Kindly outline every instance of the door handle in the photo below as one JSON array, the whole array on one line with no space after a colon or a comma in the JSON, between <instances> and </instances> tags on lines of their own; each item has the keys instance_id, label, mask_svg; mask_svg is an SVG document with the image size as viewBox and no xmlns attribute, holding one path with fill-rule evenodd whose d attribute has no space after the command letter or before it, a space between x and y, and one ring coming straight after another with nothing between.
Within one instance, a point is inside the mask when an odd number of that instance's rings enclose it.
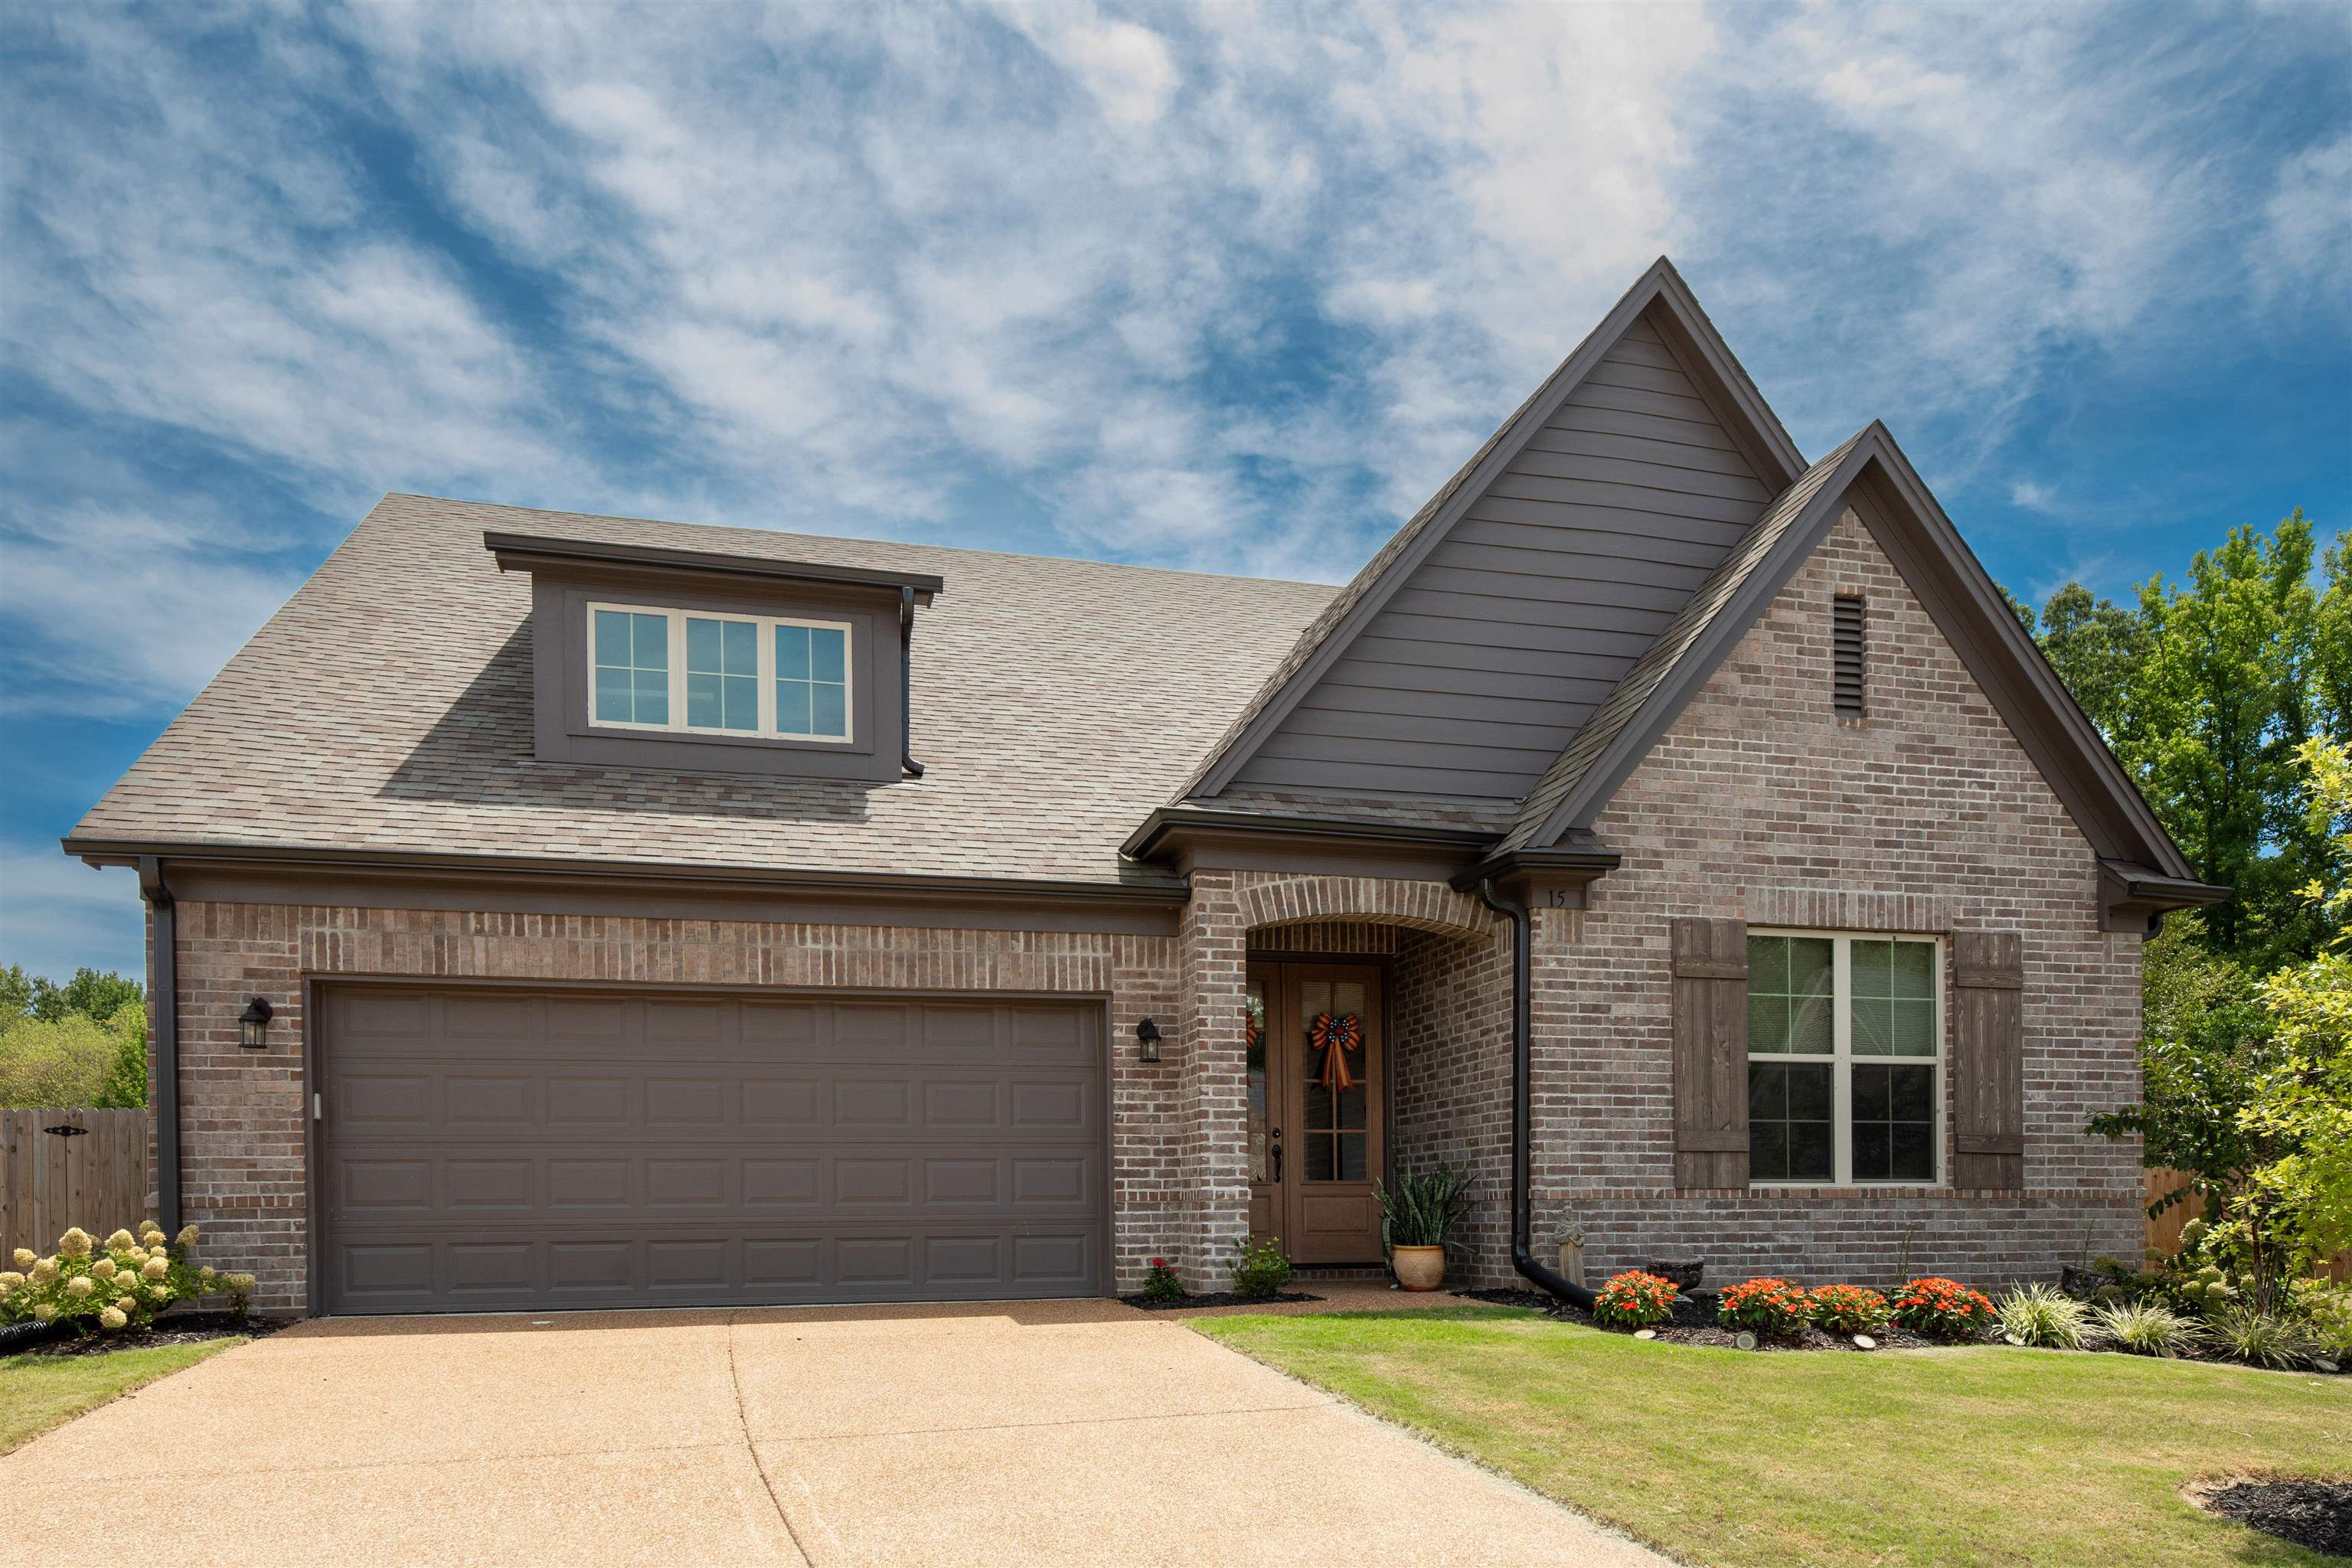
<instances>
[{"instance_id":1,"label":"door handle","mask_svg":"<svg viewBox=\"0 0 2352 1568\"><path fill-rule=\"evenodd\" d=\"M1269 1130L1269 1151L1272 1166L1272 1181L1277 1184L1282 1181L1284 1159L1280 1130L1276 1128Z\"/></svg>"}]
</instances>

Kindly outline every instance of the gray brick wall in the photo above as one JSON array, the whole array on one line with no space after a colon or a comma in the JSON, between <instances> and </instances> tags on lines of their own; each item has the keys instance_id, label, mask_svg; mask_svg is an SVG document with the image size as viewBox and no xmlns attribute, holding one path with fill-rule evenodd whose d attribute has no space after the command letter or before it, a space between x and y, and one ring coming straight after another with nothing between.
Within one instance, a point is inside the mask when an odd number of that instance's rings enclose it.
<instances>
[{"instance_id":1,"label":"gray brick wall","mask_svg":"<svg viewBox=\"0 0 2352 1568\"><path fill-rule=\"evenodd\" d=\"M2099 931L2095 855L1918 602L1851 513L1775 599L1601 816L1597 831L1625 858L1580 912L1547 911L1537 954L1537 1197L1539 1247L1570 1213L1588 1228L1587 1260L1604 1272L1667 1250L1700 1254L1725 1279L1759 1272L1880 1281L1892 1276L1908 1235L1908 1265L1982 1283L2053 1275L2084 1251L2137 1258L2141 1243L2138 1149L2083 1134L2084 1117L2137 1095L2141 939ZM1796 1196L1673 1190L1667 919L1676 914L1740 916L1752 923L1857 930L2016 929L2024 939L2027 1122L2026 1189L2021 1194L1813 1190ZM1852 591L1866 597L1869 646L1866 718L1840 721L1831 709L1830 599Z\"/></svg>"},{"instance_id":2,"label":"gray brick wall","mask_svg":"<svg viewBox=\"0 0 2352 1568\"><path fill-rule=\"evenodd\" d=\"M1142 1016L1173 1019L1180 997L1177 941L1165 937L583 917L183 901L179 909L184 1219L205 1227L209 1258L257 1275L257 1307L294 1311L303 1307L308 1221L303 1166L302 979L347 975L1032 992L1109 997L1115 1243L1120 1289L1138 1287L1148 1258L1198 1232L1199 1188L1188 1160L1199 1142L1198 1113L1183 1098L1187 1067L1180 1046L1155 1066L1137 1061L1132 1028ZM237 1014L257 994L279 1009L268 1053L239 1049Z\"/></svg>"}]
</instances>

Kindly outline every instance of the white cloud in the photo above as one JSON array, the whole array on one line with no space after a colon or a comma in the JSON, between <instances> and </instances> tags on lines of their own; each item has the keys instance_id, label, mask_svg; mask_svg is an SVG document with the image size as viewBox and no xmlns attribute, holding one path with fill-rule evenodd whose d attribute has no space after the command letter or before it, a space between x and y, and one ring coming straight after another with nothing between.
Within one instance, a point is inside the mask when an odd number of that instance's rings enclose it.
<instances>
[{"instance_id":1,"label":"white cloud","mask_svg":"<svg viewBox=\"0 0 2352 1568\"><path fill-rule=\"evenodd\" d=\"M1007 543L1340 576L1434 487L1656 253L1674 252L1806 444L1818 450L1874 415L1936 426L1948 468L1997 450L2060 354L2110 353L2214 327L2224 284L2249 270L2274 299L2320 293L2343 248L2347 140L2326 140L2279 168L2214 90L2346 39L2290 9L2237 26L2155 26L2118 9L1615 6L1136 8L1089 4L878 12L856 7L390 7L244 17L237 30L77 12L48 20L81 116L8 163L13 366L94 419L179 432L236 455L336 516L393 485L846 531L957 534L971 494L986 493ZM199 537L188 573L248 609L278 577L243 578ZM208 56L233 35L259 52L231 68ZM121 662L152 687L152 658Z\"/></svg>"},{"instance_id":2,"label":"white cloud","mask_svg":"<svg viewBox=\"0 0 2352 1568\"><path fill-rule=\"evenodd\" d=\"M144 980L144 923L133 873L124 868L93 869L63 855L54 842L11 840L0 843L0 962L23 964L29 973L66 981L82 965Z\"/></svg>"}]
</instances>

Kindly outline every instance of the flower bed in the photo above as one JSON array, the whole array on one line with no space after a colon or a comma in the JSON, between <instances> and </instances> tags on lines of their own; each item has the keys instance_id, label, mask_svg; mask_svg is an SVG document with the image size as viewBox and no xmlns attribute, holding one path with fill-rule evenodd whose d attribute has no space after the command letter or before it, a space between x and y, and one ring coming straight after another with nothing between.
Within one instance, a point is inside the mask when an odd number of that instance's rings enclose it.
<instances>
[{"instance_id":1,"label":"flower bed","mask_svg":"<svg viewBox=\"0 0 2352 1568\"><path fill-rule=\"evenodd\" d=\"M159 1226L150 1219L135 1237L127 1228L115 1231L101 1245L77 1226L59 1237L56 1252L44 1258L26 1247L14 1252L14 1268L0 1271L0 1322L62 1325L79 1335L143 1334L161 1311L176 1303L219 1300L234 1316L244 1317L254 1280L250 1274L223 1272L194 1263L192 1254L201 1237L196 1226L188 1226L168 1242Z\"/></svg>"}]
</instances>

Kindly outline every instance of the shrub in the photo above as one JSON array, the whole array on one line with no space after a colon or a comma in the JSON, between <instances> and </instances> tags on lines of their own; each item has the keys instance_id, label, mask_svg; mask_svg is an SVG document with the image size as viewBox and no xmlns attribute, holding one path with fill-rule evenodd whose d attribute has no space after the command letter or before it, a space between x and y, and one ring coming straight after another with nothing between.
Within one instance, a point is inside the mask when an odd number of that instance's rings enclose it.
<instances>
[{"instance_id":1,"label":"shrub","mask_svg":"<svg viewBox=\"0 0 2352 1568\"><path fill-rule=\"evenodd\" d=\"M1807 1291L1780 1279L1767 1277L1755 1279L1724 1289L1718 1299L1718 1321L1725 1327L1748 1329L1765 1335L1792 1336L1804 1327L1811 1316L1812 1301Z\"/></svg>"},{"instance_id":2,"label":"shrub","mask_svg":"<svg viewBox=\"0 0 2352 1568\"><path fill-rule=\"evenodd\" d=\"M2338 1363L2352 1359L2352 1287L2326 1285L2313 1280L2296 1289L2292 1299L2292 1310L2306 1322L2317 1354Z\"/></svg>"},{"instance_id":3,"label":"shrub","mask_svg":"<svg viewBox=\"0 0 2352 1568\"><path fill-rule=\"evenodd\" d=\"M1890 1310L1885 1298L1874 1290L1846 1284L1832 1284L1811 1290L1812 1322L1827 1331L1844 1335L1877 1332L1888 1323Z\"/></svg>"},{"instance_id":4,"label":"shrub","mask_svg":"<svg viewBox=\"0 0 2352 1568\"><path fill-rule=\"evenodd\" d=\"M74 1011L54 1019L20 1016L0 1027L0 1107L139 1107L146 1100L146 1025L143 1008L134 1001L124 1004L104 1022Z\"/></svg>"},{"instance_id":5,"label":"shrub","mask_svg":"<svg viewBox=\"0 0 2352 1568\"><path fill-rule=\"evenodd\" d=\"M1896 1295L1889 1316L1893 1323L1928 1337L1959 1341L1979 1340L1996 1319L1993 1305L1983 1294L1943 1277L1925 1277L1909 1280Z\"/></svg>"},{"instance_id":6,"label":"shrub","mask_svg":"<svg viewBox=\"0 0 2352 1568\"><path fill-rule=\"evenodd\" d=\"M1230 1270L1235 1294L1249 1299L1267 1299L1276 1296L1291 1279L1292 1267L1276 1237L1259 1239L1236 1241Z\"/></svg>"},{"instance_id":7,"label":"shrub","mask_svg":"<svg viewBox=\"0 0 2352 1568\"><path fill-rule=\"evenodd\" d=\"M1149 1272L1141 1294L1148 1300L1158 1301L1181 1300L1186 1294L1184 1287L1164 1258L1155 1257L1150 1260Z\"/></svg>"},{"instance_id":8,"label":"shrub","mask_svg":"<svg viewBox=\"0 0 2352 1568\"><path fill-rule=\"evenodd\" d=\"M2173 1288L2176 1298L2190 1310L2210 1317L2237 1300L2240 1292L2218 1265L2207 1264L2178 1279Z\"/></svg>"},{"instance_id":9,"label":"shrub","mask_svg":"<svg viewBox=\"0 0 2352 1568\"><path fill-rule=\"evenodd\" d=\"M15 1268L0 1272L0 1322L65 1321L80 1333L142 1329L173 1301L226 1298L233 1310L244 1314L254 1281L250 1274L222 1274L190 1260L200 1233L191 1225L170 1242L152 1219L135 1238L129 1230L117 1230L101 1246L76 1226L60 1237L56 1254L44 1258L20 1247L14 1256Z\"/></svg>"},{"instance_id":10,"label":"shrub","mask_svg":"<svg viewBox=\"0 0 2352 1568\"><path fill-rule=\"evenodd\" d=\"M2231 1302L2208 1317L2204 1332L2209 1341L2233 1357L2255 1365L2289 1369L2307 1362L2316 1346L2306 1324L2282 1313L2264 1311L2250 1302Z\"/></svg>"},{"instance_id":11,"label":"shrub","mask_svg":"<svg viewBox=\"0 0 2352 1568\"><path fill-rule=\"evenodd\" d=\"M1643 1270L1630 1270L1611 1277L1597 1294L1591 1314L1601 1325L1632 1330L1664 1321L1670 1317L1678 1292L1671 1282Z\"/></svg>"},{"instance_id":12,"label":"shrub","mask_svg":"<svg viewBox=\"0 0 2352 1568\"><path fill-rule=\"evenodd\" d=\"M2171 1358L2194 1348L2202 1336L2194 1323L2164 1306L2150 1302L2111 1302L2092 1308L2092 1324L2126 1352Z\"/></svg>"},{"instance_id":13,"label":"shrub","mask_svg":"<svg viewBox=\"0 0 2352 1568\"><path fill-rule=\"evenodd\" d=\"M2084 1303L2045 1283L2032 1283L2013 1288L1995 1309L1997 1323L2004 1334L2033 1346L2071 1350L2081 1349L2089 1316Z\"/></svg>"},{"instance_id":14,"label":"shrub","mask_svg":"<svg viewBox=\"0 0 2352 1568\"><path fill-rule=\"evenodd\" d=\"M1465 1195L1474 1178L1442 1163L1433 1171L1420 1173L1401 1166L1392 1185L1375 1184L1375 1191L1381 1207L1383 1237L1390 1247L1441 1246L1467 1206Z\"/></svg>"}]
</instances>

